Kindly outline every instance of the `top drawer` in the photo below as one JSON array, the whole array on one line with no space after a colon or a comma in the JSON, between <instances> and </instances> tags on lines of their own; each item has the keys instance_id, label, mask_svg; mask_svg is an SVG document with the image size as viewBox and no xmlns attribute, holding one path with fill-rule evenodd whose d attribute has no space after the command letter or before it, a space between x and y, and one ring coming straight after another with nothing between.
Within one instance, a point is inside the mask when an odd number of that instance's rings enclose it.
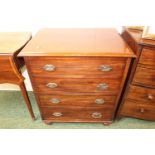
<instances>
[{"instance_id":1,"label":"top drawer","mask_svg":"<svg viewBox=\"0 0 155 155\"><path fill-rule=\"evenodd\" d=\"M32 75L32 76L47 77L67 78L116 78L120 78L122 77L126 62L126 58L117 58L103 57L105 58L99 57L26 57L25 60L26 61L29 68L29 70Z\"/></svg>"},{"instance_id":2,"label":"top drawer","mask_svg":"<svg viewBox=\"0 0 155 155\"><path fill-rule=\"evenodd\" d=\"M142 51L142 53L140 57L139 63L150 66L150 67L155 68L155 48L144 48Z\"/></svg>"}]
</instances>

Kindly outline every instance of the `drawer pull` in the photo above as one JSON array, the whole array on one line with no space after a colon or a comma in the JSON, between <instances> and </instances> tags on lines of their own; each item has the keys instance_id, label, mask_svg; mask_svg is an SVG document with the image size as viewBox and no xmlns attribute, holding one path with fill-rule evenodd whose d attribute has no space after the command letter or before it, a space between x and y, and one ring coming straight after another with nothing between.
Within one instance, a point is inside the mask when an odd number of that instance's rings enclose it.
<instances>
[{"instance_id":1,"label":"drawer pull","mask_svg":"<svg viewBox=\"0 0 155 155\"><path fill-rule=\"evenodd\" d=\"M153 98L154 98L152 94L148 94L148 98L149 100L153 100Z\"/></svg>"},{"instance_id":2,"label":"drawer pull","mask_svg":"<svg viewBox=\"0 0 155 155\"><path fill-rule=\"evenodd\" d=\"M106 83L102 83L97 85L97 89L102 90L104 90L108 88L109 87Z\"/></svg>"},{"instance_id":3,"label":"drawer pull","mask_svg":"<svg viewBox=\"0 0 155 155\"><path fill-rule=\"evenodd\" d=\"M50 101L51 103L56 104L60 103L60 100L56 98L52 98Z\"/></svg>"},{"instance_id":4,"label":"drawer pull","mask_svg":"<svg viewBox=\"0 0 155 155\"><path fill-rule=\"evenodd\" d=\"M95 103L101 105L99 104L104 104L106 102L102 99L97 99L96 98Z\"/></svg>"},{"instance_id":5,"label":"drawer pull","mask_svg":"<svg viewBox=\"0 0 155 155\"><path fill-rule=\"evenodd\" d=\"M102 114L99 112L94 112L93 114L92 112L92 117L95 118L102 118Z\"/></svg>"},{"instance_id":6,"label":"drawer pull","mask_svg":"<svg viewBox=\"0 0 155 155\"><path fill-rule=\"evenodd\" d=\"M50 88L56 88L58 85L55 83L48 83L46 86Z\"/></svg>"},{"instance_id":7,"label":"drawer pull","mask_svg":"<svg viewBox=\"0 0 155 155\"><path fill-rule=\"evenodd\" d=\"M146 112L145 111L144 108L141 108L140 111L142 113Z\"/></svg>"},{"instance_id":8,"label":"drawer pull","mask_svg":"<svg viewBox=\"0 0 155 155\"><path fill-rule=\"evenodd\" d=\"M50 64L47 64L42 68L46 71L55 71L55 67L56 68L54 65Z\"/></svg>"},{"instance_id":9,"label":"drawer pull","mask_svg":"<svg viewBox=\"0 0 155 155\"><path fill-rule=\"evenodd\" d=\"M106 65L102 65L98 68L103 72L108 72L112 70L112 67Z\"/></svg>"},{"instance_id":10,"label":"drawer pull","mask_svg":"<svg viewBox=\"0 0 155 155\"><path fill-rule=\"evenodd\" d=\"M61 112L54 112L52 115L56 117L59 117L63 115Z\"/></svg>"}]
</instances>

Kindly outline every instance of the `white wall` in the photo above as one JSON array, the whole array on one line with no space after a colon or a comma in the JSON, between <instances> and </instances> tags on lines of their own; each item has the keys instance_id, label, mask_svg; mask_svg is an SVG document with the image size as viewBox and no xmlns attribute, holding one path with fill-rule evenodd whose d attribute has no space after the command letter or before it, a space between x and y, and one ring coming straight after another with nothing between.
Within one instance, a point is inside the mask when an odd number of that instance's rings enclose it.
<instances>
[{"instance_id":1,"label":"white wall","mask_svg":"<svg viewBox=\"0 0 155 155\"><path fill-rule=\"evenodd\" d=\"M0 31L19 31L26 30L30 31L35 32L42 27L118 27L124 25L150 25L154 24L155 15L154 6L153 0L94 0L0 0Z\"/></svg>"},{"instance_id":2,"label":"white wall","mask_svg":"<svg viewBox=\"0 0 155 155\"><path fill-rule=\"evenodd\" d=\"M47 27L115 27L120 31L122 25L148 25L155 26L155 15L154 6L153 0L109 0L49 0L0 0L0 31L31 31L34 35L40 28ZM0 89L16 89L19 87L7 85L0 85ZM31 90L31 87L25 71L24 76L26 76L27 81L26 81L28 89Z\"/></svg>"}]
</instances>

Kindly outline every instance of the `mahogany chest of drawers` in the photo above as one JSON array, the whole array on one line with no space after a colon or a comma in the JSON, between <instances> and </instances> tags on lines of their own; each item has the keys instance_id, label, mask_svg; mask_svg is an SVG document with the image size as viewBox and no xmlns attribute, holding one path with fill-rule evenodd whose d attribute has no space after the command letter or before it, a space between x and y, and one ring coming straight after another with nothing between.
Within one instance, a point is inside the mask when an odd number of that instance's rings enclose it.
<instances>
[{"instance_id":1,"label":"mahogany chest of drawers","mask_svg":"<svg viewBox=\"0 0 155 155\"><path fill-rule=\"evenodd\" d=\"M123 95L122 103L120 107L119 114L118 112L119 117L125 116L148 120L155 120L155 41L151 40L141 39L142 31L137 30L133 30L127 29L125 28L122 34L122 36L125 40L131 47L134 51L136 53L137 57L133 62L131 72L128 80L127 85L124 96Z\"/></svg>"},{"instance_id":2,"label":"mahogany chest of drawers","mask_svg":"<svg viewBox=\"0 0 155 155\"><path fill-rule=\"evenodd\" d=\"M28 71L43 121L46 123L57 122L100 122L105 124L109 124L113 121L118 103L122 90L127 75L131 60L134 55L132 51L119 35L115 29L44 29L39 31L33 39L29 43L20 54L20 56L24 57Z\"/></svg>"}]
</instances>

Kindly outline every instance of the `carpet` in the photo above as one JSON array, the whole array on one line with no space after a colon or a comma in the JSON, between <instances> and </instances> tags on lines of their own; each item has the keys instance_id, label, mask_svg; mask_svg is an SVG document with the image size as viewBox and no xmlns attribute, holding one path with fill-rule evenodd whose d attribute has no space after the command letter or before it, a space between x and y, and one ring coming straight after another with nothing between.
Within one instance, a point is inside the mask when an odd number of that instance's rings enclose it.
<instances>
[{"instance_id":1,"label":"carpet","mask_svg":"<svg viewBox=\"0 0 155 155\"><path fill-rule=\"evenodd\" d=\"M55 123L48 125L42 122L37 105L34 97L33 92L29 92L29 97L31 101L34 111L36 117L36 121L32 121L30 117L24 100L23 101L23 97L19 91L0 91L0 128L3 129L154 129L155 127L155 122L136 119L130 118L122 118L121 120L117 121L116 121L112 124L108 126L104 126L103 124L99 123Z\"/></svg>"}]
</instances>

